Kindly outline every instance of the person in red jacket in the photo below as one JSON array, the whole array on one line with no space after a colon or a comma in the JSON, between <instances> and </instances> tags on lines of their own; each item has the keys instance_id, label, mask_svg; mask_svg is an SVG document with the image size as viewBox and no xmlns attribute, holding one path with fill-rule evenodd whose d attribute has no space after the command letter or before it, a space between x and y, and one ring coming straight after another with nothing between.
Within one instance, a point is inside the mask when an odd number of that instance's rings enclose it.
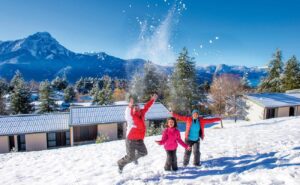
<instances>
[{"instance_id":1,"label":"person in red jacket","mask_svg":"<svg viewBox=\"0 0 300 185\"><path fill-rule=\"evenodd\" d=\"M166 124L167 128L163 131L162 138L160 141L155 141L160 145L164 145L167 155L167 157L164 169L169 172L172 168L173 171L177 171L178 170L177 161L176 150L178 146L178 143L187 150L191 150L191 149L188 145L183 142L180 136L180 132L177 128L177 123L175 118L172 117L167 119L167 123Z\"/></svg>"},{"instance_id":2,"label":"person in red jacket","mask_svg":"<svg viewBox=\"0 0 300 185\"><path fill-rule=\"evenodd\" d=\"M141 109L138 105L133 103L133 101L130 101L129 106L130 110L128 112L132 118L133 124L128 132L128 134L126 140L126 152L127 154L117 162L119 168L119 172L122 173L124 167L129 163L135 161L139 158L144 156L147 155L147 149L145 145L143 140L145 136L146 130L145 120L145 116L150 107L153 105L157 98L157 94L154 94L149 101L145 104L143 109ZM125 115L126 118L129 115Z\"/></svg>"},{"instance_id":3,"label":"person in red jacket","mask_svg":"<svg viewBox=\"0 0 300 185\"><path fill-rule=\"evenodd\" d=\"M192 113L192 117L188 116L183 116L173 113L171 114L177 119L183 121L186 123L185 142L187 144L192 148L194 156L194 165L197 166L201 166L200 159L200 154L201 156L200 149L200 137L203 141L204 137L204 129L206 124L208 124L216 122L222 120L219 118L212 118L208 119L201 117L199 117L199 113L198 110L193 110ZM190 157L192 151L185 150L184 159L183 165L186 166L189 164Z\"/></svg>"}]
</instances>

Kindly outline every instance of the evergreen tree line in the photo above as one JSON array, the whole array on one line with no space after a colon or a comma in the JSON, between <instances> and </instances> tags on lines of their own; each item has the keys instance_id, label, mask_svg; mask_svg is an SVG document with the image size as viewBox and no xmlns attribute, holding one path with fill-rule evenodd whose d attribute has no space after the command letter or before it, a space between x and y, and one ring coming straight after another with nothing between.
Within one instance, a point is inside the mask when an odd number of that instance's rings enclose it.
<instances>
[{"instance_id":1,"label":"evergreen tree line","mask_svg":"<svg viewBox=\"0 0 300 185\"><path fill-rule=\"evenodd\" d=\"M77 95L89 95L93 97L93 103L99 105L108 105L116 101L126 100L126 95L131 95L136 98L136 102L144 102L148 101L153 93L159 94L159 101L163 103L169 110L183 114L190 114L193 108L200 109L202 113L213 113L221 116L234 117L235 119L242 118L246 106L242 100L241 96L245 93L254 91L249 85L248 75L246 72L243 77L228 74L218 75L214 75L212 83L197 84L196 80L202 77L197 75L194 58L190 57L187 49L183 48L178 57L174 65L172 73L168 74L155 66L152 62L148 61L141 70L137 72L131 77L129 85L127 80L113 79L107 76L100 78L80 78L73 86L69 84L66 78L57 77L50 82L46 80L40 83L30 82L28 85L24 80L21 73L17 71L10 83L0 78L0 114L5 114L6 110L3 95L11 93L10 108L12 114L28 113L32 112L31 97L30 91L39 90L40 112L50 112L55 111L57 107L55 103L53 91L64 91L64 98L65 102L73 102ZM282 92L293 89L300 88L300 74L299 63L294 55L284 65L282 61L282 55L280 50L277 50L269 64L268 69L268 75L262 81L257 90L260 92ZM208 102L209 93L211 96Z\"/></svg>"},{"instance_id":2,"label":"evergreen tree line","mask_svg":"<svg viewBox=\"0 0 300 185\"><path fill-rule=\"evenodd\" d=\"M68 83L67 79L58 77L50 82L46 80L40 83L30 82L29 87L25 83L21 74L17 71L9 86L0 89L16 89L11 92L26 92L26 93L18 96L24 99L22 104L20 99L16 99L12 93L11 109L13 114L28 113L32 111L30 101L30 90L39 90L40 112L50 112L55 111L57 107L54 101L53 94L53 90L64 91L64 98L65 102L72 102L76 95L89 95L93 97L93 103L99 105L106 105L111 104L115 101L125 100L125 96L130 94L134 96L138 102L145 102L150 99L151 95L156 92L159 96L159 101L163 103L169 110L184 114L190 114L193 108L199 109L204 113L211 113L210 109L219 114L224 112L211 107L207 100L208 93L210 93L210 84L207 82L203 84L197 84L196 79L202 78L196 75L196 71L194 58L190 57L187 49L183 48L178 57L174 66L172 73L168 75L165 71L161 71L150 61L145 64L143 69L136 73L132 76L129 85L126 80L112 79L107 76L100 78L80 78L73 87ZM243 87L248 87L247 75L243 78L239 80ZM22 91L18 89L19 83L23 84ZM220 77L215 76L214 81ZM23 107L17 109L17 105ZM224 104L220 107L226 107Z\"/></svg>"},{"instance_id":3,"label":"evergreen tree line","mask_svg":"<svg viewBox=\"0 0 300 185\"><path fill-rule=\"evenodd\" d=\"M197 78L194 58L189 56L188 50L186 48L182 48L184 49L180 52L175 64L172 74L168 75L163 71L156 67L152 62L148 61L140 71L134 74L128 88L130 94L139 102L144 102L148 101L153 93L158 94L158 100L166 106L169 110L180 113L185 114L190 114L193 108L198 108L206 102L206 95L208 90L207 83L200 85L195 82Z\"/></svg>"},{"instance_id":4,"label":"evergreen tree line","mask_svg":"<svg viewBox=\"0 0 300 185\"><path fill-rule=\"evenodd\" d=\"M34 112L41 113L45 113L49 112L58 111L58 107L55 102L55 98L56 94L54 92L64 92L64 103L71 103L76 99L76 95L79 94L85 95L85 94L93 96L93 104L104 105L110 104L114 101L119 101L125 99L125 88L127 83L126 80L122 80L116 79L112 80L109 76L105 76L102 78L82 78L77 81L74 86L70 84L65 77L57 77L50 82L46 80L39 83L34 81L26 82L20 72L17 70L14 76L9 83L4 79L0 79L0 115L13 114L26 114ZM34 106L32 104L32 93L38 93L39 97L38 98L39 102L40 102L38 110L34 110ZM4 95L10 95L8 107L6 105L5 99Z\"/></svg>"},{"instance_id":5,"label":"evergreen tree line","mask_svg":"<svg viewBox=\"0 0 300 185\"><path fill-rule=\"evenodd\" d=\"M269 62L268 67L268 75L263 79L262 80L258 88L258 92L284 92L288 90L299 89L300 87L300 64L296 57L297 56L293 56L284 63L282 58L282 54L281 50L277 49L275 53L273 55L273 59Z\"/></svg>"}]
</instances>

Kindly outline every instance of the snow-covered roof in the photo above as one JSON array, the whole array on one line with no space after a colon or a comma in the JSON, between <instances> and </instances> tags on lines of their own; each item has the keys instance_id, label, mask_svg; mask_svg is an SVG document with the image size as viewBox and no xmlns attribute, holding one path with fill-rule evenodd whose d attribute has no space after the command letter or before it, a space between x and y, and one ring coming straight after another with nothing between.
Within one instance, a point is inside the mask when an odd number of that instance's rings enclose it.
<instances>
[{"instance_id":1,"label":"snow-covered roof","mask_svg":"<svg viewBox=\"0 0 300 185\"><path fill-rule=\"evenodd\" d=\"M127 105L114 105L110 106L106 106L84 107L72 107L70 111L70 122L71 126L82 125L87 125L103 123L120 123L125 122L125 114L124 116L125 109ZM171 116L169 112L165 106L160 103L155 103L149 110L146 115L146 119L149 120L154 120L165 119ZM144 104L140 104L140 107L143 108Z\"/></svg>"},{"instance_id":2,"label":"snow-covered roof","mask_svg":"<svg viewBox=\"0 0 300 185\"><path fill-rule=\"evenodd\" d=\"M26 134L33 133L50 132L68 130L69 128L68 119L69 121L69 114L67 113L57 113L55 114L46 114L24 115L10 116L0 117L0 136L3 135L9 135Z\"/></svg>"},{"instance_id":3,"label":"snow-covered roof","mask_svg":"<svg viewBox=\"0 0 300 185\"><path fill-rule=\"evenodd\" d=\"M77 102L75 103L71 103L71 106L78 106L78 107L82 106L86 107L87 106L91 106L92 104L92 102Z\"/></svg>"},{"instance_id":4,"label":"snow-covered roof","mask_svg":"<svg viewBox=\"0 0 300 185\"><path fill-rule=\"evenodd\" d=\"M127 105L129 103L126 101L118 101L114 102L114 105Z\"/></svg>"},{"instance_id":5,"label":"snow-covered roof","mask_svg":"<svg viewBox=\"0 0 300 185\"><path fill-rule=\"evenodd\" d=\"M269 108L279 107L294 106L300 105L300 93L262 93L260 94L250 94L246 95L247 99L248 99L264 107Z\"/></svg>"},{"instance_id":6,"label":"snow-covered roof","mask_svg":"<svg viewBox=\"0 0 300 185\"><path fill-rule=\"evenodd\" d=\"M69 126L84 125L88 125L106 123L120 123L125 122L124 112L127 105L113 105L109 106L104 106L82 107L72 107L69 113L61 113L39 114L18 115L14 116L6 116L0 117L0 136L6 135L10 135L27 134L34 133L49 132L69 130ZM155 103L150 109L146 116L146 120L154 120L165 119L170 116L169 111L160 103ZM145 105L140 104L141 109Z\"/></svg>"}]
</instances>

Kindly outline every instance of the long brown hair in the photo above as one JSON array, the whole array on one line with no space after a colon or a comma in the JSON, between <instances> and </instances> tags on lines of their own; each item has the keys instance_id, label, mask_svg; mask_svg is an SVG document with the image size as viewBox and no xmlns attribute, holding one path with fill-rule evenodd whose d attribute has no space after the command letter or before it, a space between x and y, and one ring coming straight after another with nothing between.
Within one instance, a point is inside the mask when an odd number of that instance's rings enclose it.
<instances>
[{"instance_id":1,"label":"long brown hair","mask_svg":"<svg viewBox=\"0 0 300 185\"><path fill-rule=\"evenodd\" d=\"M169 119L168 117L165 125L165 128L168 128L168 122L169 120L173 120L174 122L174 128L177 128L177 122L175 118L173 117L169 117Z\"/></svg>"}]
</instances>

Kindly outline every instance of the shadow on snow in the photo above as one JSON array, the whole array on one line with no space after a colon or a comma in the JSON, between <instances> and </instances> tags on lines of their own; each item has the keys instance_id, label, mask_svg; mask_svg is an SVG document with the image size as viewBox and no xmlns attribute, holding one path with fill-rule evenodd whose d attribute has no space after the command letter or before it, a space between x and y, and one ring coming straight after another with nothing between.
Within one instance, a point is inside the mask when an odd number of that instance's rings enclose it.
<instances>
[{"instance_id":1,"label":"shadow on snow","mask_svg":"<svg viewBox=\"0 0 300 185\"><path fill-rule=\"evenodd\" d=\"M271 152L269 153L260 154L252 155L244 155L237 157L224 157L213 159L208 160L202 163L204 168L219 168L217 169L204 169L193 167L179 168L184 171L182 172L165 175L164 179L172 180L181 179L195 179L199 177L205 176L222 175L236 173L242 173L256 168L267 169L271 169L283 167L296 166L300 166L300 163L284 164L280 164L280 160L281 161L285 159L275 157L276 152ZM162 178L155 176L144 180L144 182L158 181ZM299 147L294 149L300 149Z\"/></svg>"}]
</instances>

